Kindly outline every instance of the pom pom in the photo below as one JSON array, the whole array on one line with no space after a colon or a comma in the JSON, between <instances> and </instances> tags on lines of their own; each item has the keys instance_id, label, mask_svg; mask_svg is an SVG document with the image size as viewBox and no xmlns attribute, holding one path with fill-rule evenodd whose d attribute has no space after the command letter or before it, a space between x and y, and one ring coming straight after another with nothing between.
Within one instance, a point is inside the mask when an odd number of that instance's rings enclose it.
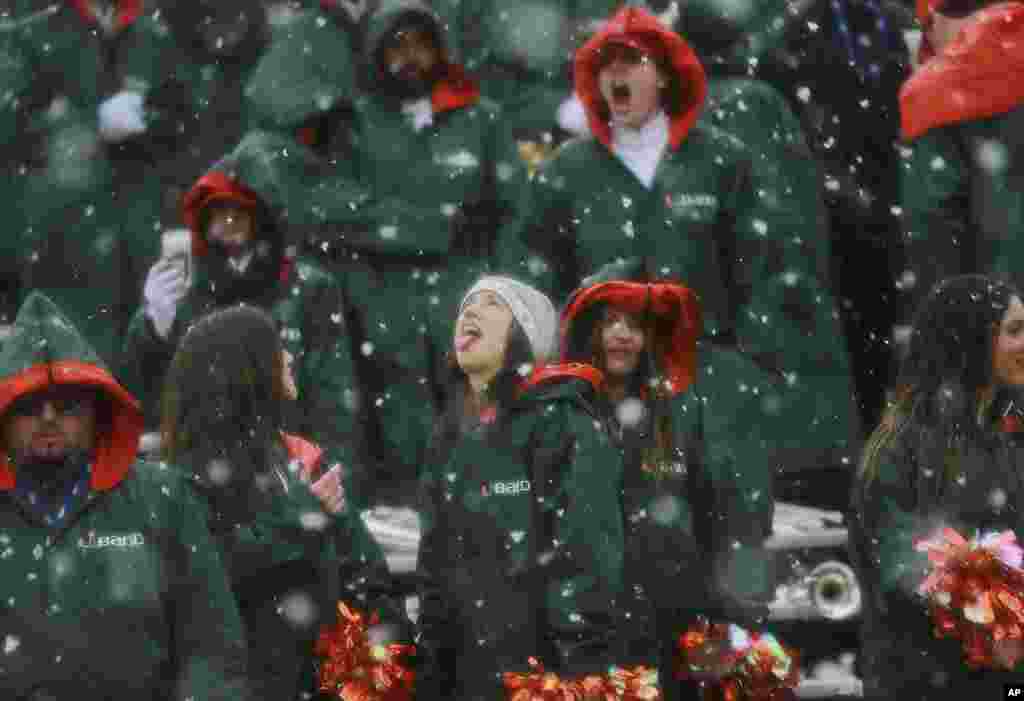
<instances>
[{"instance_id":1,"label":"pom pom","mask_svg":"<svg viewBox=\"0 0 1024 701\"><path fill-rule=\"evenodd\" d=\"M605 675L590 675L577 680L563 679L556 674L545 671L542 663L531 657L528 661L531 671L526 673L505 672L503 676L508 701L662 701L663 697L660 690L657 671L646 667L622 668L612 666Z\"/></svg>"},{"instance_id":2,"label":"pom pom","mask_svg":"<svg viewBox=\"0 0 1024 701\"><path fill-rule=\"evenodd\" d=\"M796 698L794 690L800 680L795 653L785 647L770 633L752 633L736 625L712 624L705 619L700 619L677 640L677 678L696 680L700 684L702 701L788 701Z\"/></svg>"},{"instance_id":3,"label":"pom pom","mask_svg":"<svg viewBox=\"0 0 1024 701\"><path fill-rule=\"evenodd\" d=\"M368 627L379 623L376 613L368 621L364 615L338 602L339 617L336 626L323 627L313 650L320 658L318 675L320 690L344 701L410 701L413 695L415 674L404 662L404 657L415 653L415 646L371 641Z\"/></svg>"},{"instance_id":4,"label":"pom pom","mask_svg":"<svg viewBox=\"0 0 1024 701\"><path fill-rule=\"evenodd\" d=\"M938 638L952 638L961 640L966 664L972 668L1013 670L1024 657L1024 571L1021 567L1024 555L1013 532L991 533L969 540L953 529L945 528L932 537L916 544L914 549L927 554L932 569L919 586L917 591L925 597L933 623L933 633Z\"/></svg>"}]
</instances>

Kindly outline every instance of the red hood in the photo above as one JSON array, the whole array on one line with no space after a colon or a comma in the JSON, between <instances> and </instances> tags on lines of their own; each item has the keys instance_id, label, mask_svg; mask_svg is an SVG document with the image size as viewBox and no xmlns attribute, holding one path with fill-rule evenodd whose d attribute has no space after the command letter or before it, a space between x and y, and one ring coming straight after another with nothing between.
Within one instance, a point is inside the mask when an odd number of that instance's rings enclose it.
<instances>
[{"instance_id":1,"label":"red hood","mask_svg":"<svg viewBox=\"0 0 1024 701\"><path fill-rule=\"evenodd\" d=\"M118 9L115 29L120 31L134 23L141 15L143 11L143 0L118 0L117 5ZM69 0L69 3L87 23L95 25L98 21L88 0Z\"/></svg>"},{"instance_id":2,"label":"red hood","mask_svg":"<svg viewBox=\"0 0 1024 701\"><path fill-rule=\"evenodd\" d=\"M143 416L138 402L114 378L107 370L92 364L72 361L59 361L51 364L34 365L14 375L0 383L0 417L4 414L12 403L21 396L44 389L52 384L90 386L102 389L110 401L112 412L112 421L109 432L98 437L95 463L92 468L91 488L100 491L109 490L121 482L127 475L136 459L139 441L143 432ZM0 490L11 490L16 484L15 474L6 455L0 455Z\"/></svg>"},{"instance_id":3,"label":"red hood","mask_svg":"<svg viewBox=\"0 0 1024 701\"><path fill-rule=\"evenodd\" d=\"M191 233L193 256L202 257L207 251L207 243L199 225L201 211L212 202L229 200L245 207L256 207L260 201L259 195L243 184L232 179L223 172L214 170L201 176L183 198L181 212L183 221Z\"/></svg>"},{"instance_id":4,"label":"red hood","mask_svg":"<svg viewBox=\"0 0 1024 701\"><path fill-rule=\"evenodd\" d=\"M583 363L570 362L568 363L550 364L535 368L528 378L524 381L520 389L524 391L549 383L558 382L568 379L581 379L592 385L596 391L601 391L604 383L604 377L602 372L593 366Z\"/></svg>"},{"instance_id":5,"label":"red hood","mask_svg":"<svg viewBox=\"0 0 1024 701\"><path fill-rule=\"evenodd\" d=\"M285 433L282 436L290 459L297 460L301 463L302 474L311 481L317 478L324 451L317 445L299 436Z\"/></svg>"},{"instance_id":6,"label":"red hood","mask_svg":"<svg viewBox=\"0 0 1024 701\"><path fill-rule=\"evenodd\" d=\"M704 103L707 89L704 70L696 55L684 39L664 26L655 16L640 8L627 6L614 15L612 19L576 53L574 64L575 90L584 105L590 129L597 139L607 147L611 142L611 130L605 105L600 93L597 77L601 49L616 38L634 37L646 45L656 43L663 48L686 93L682 112L670 116L670 143L673 149L678 148L696 121Z\"/></svg>"},{"instance_id":7,"label":"red hood","mask_svg":"<svg viewBox=\"0 0 1024 701\"><path fill-rule=\"evenodd\" d=\"M900 89L900 102L903 139L912 140L935 128L990 117L1008 112L1024 101L1024 49L1024 3L1010 2L990 6L976 13L960 33L938 54L919 67Z\"/></svg>"},{"instance_id":8,"label":"red hood","mask_svg":"<svg viewBox=\"0 0 1024 701\"><path fill-rule=\"evenodd\" d=\"M664 282L652 283L621 281L611 281L599 283L576 292L563 311L561 323L562 359L567 360L581 350L572 346L585 344L589 354L591 328L580 328L579 319L584 312L606 303L635 314L651 313L654 317L654 351L659 368L665 374L672 396L685 391L694 381L696 374L696 343L702 327L702 315L699 300L692 290L680 284Z\"/></svg>"}]
</instances>

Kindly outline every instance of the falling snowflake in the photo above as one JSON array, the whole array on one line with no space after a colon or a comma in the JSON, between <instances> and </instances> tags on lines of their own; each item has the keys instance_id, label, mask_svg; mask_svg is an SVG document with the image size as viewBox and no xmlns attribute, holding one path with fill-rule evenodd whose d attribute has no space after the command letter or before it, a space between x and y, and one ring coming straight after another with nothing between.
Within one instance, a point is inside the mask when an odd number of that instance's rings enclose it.
<instances>
[{"instance_id":1,"label":"falling snowflake","mask_svg":"<svg viewBox=\"0 0 1024 701\"><path fill-rule=\"evenodd\" d=\"M1006 170L1009 162L1009 153L1006 145L998 141L989 139L980 143L975 153L976 160L980 167L986 172L991 175L997 175Z\"/></svg>"},{"instance_id":2,"label":"falling snowflake","mask_svg":"<svg viewBox=\"0 0 1024 701\"><path fill-rule=\"evenodd\" d=\"M329 519L327 515L320 511L308 511L300 515L299 520L302 527L308 531L323 531L329 524Z\"/></svg>"},{"instance_id":3,"label":"falling snowflake","mask_svg":"<svg viewBox=\"0 0 1024 701\"><path fill-rule=\"evenodd\" d=\"M635 398L623 400L616 409L616 416L621 426L633 428L639 425L642 421L646 413L646 409L643 401Z\"/></svg>"},{"instance_id":4,"label":"falling snowflake","mask_svg":"<svg viewBox=\"0 0 1024 701\"><path fill-rule=\"evenodd\" d=\"M318 614L317 607L310 595L305 592L291 592L283 597L277 611L283 618L296 628L308 628L314 624Z\"/></svg>"},{"instance_id":5,"label":"falling snowflake","mask_svg":"<svg viewBox=\"0 0 1024 701\"><path fill-rule=\"evenodd\" d=\"M232 470L230 464L226 461L222 459L215 459L210 461L207 470L207 475L212 484L221 486L226 484L230 481L232 474Z\"/></svg>"}]
</instances>

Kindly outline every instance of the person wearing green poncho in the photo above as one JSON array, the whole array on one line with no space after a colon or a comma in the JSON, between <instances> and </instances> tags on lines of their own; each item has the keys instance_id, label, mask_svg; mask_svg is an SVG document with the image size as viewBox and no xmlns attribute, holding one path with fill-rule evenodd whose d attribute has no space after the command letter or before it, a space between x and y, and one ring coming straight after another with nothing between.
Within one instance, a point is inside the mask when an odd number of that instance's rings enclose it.
<instances>
[{"instance_id":1,"label":"person wearing green poncho","mask_svg":"<svg viewBox=\"0 0 1024 701\"><path fill-rule=\"evenodd\" d=\"M255 131L193 184L183 203L182 215L192 235L191 259L158 259L147 276L142 305L131 321L123 354L123 375L126 382L142 399L150 426L157 425L157 405L163 379L177 343L189 325L205 312L243 302L267 309L277 320L285 347L293 355L300 397L289 410L288 428L322 444L352 471L350 487L360 493L361 475L357 468L361 434L357 420L359 396L345 319L343 293L335 277L310 257L296 253L288 238L304 208L295 204L291 188L281 184L274 169L280 140Z\"/></svg>"},{"instance_id":2,"label":"person wearing green poncho","mask_svg":"<svg viewBox=\"0 0 1024 701\"><path fill-rule=\"evenodd\" d=\"M426 4L408 0L386 0L367 17L363 55L368 89L355 100L349 127L335 136L332 177L345 177L362 189L362 196L327 213L321 240L344 280L354 322L359 372L367 391L366 404L380 481L413 486L426 449L438 393L438 364L461 290L494 262L496 233L518 201L520 162L511 143L501 138L501 114L497 106L480 96L479 84L449 54L439 16Z\"/></svg>"},{"instance_id":3,"label":"person wearing green poncho","mask_svg":"<svg viewBox=\"0 0 1024 701\"><path fill-rule=\"evenodd\" d=\"M0 527L5 575L0 582L5 653L0 670L0 683L7 698L139 698L177 701L181 699L239 701L247 700L245 636L221 558L208 532L205 507L194 497L177 467L135 460L143 420L137 402L117 383L93 349L55 305L41 293L32 293L23 305L0 355Z\"/></svg>"},{"instance_id":4,"label":"person wearing green poncho","mask_svg":"<svg viewBox=\"0 0 1024 701\"><path fill-rule=\"evenodd\" d=\"M743 359L719 348L697 348L701 331L700 304L695 293L684 285L650 276L638 260L605 266L581 284L562 311L562 361L590 363L605 373L598 403L625 455L623 505L626 527L626 580L620 605L622 664L659 666L659 679L666 699L688 698L695 690L673 683L676 639L698 617L750 626L768 613L762 602L770 598L769 559L761 546L771 527L773 469L757 436L770 431L771 416L763 413L756 395L741 392ZM750 364L747 375L757 377L757 369Z\"/></svg>"},{"instance_id":5,"label":"person wearing green poncho","mask_svg":"<svg viewBox=\"0 0 1024 701\"><path fill-rule=\"evenodd\" d=\"M704 70L685 40L642 9L627 5L577 53L574 73L578 93L587 111L591 136L568 142L534 175L519 207L520 218L501 232L502 269L529 275L558 299L570 293L580 278L617 259L641 257L657 275L684 279L705 301L705 330L713 342L737 347L761 367L766 385L775 385L773 404L786 422L777 422L772 448L777 463L796 468L842 465L858 442L847 355L830 296L819 275L821 260L807 253L786 192L777 189L764 160L730 134L699 119L707 88Z\"/></svg>"}]
</instances>

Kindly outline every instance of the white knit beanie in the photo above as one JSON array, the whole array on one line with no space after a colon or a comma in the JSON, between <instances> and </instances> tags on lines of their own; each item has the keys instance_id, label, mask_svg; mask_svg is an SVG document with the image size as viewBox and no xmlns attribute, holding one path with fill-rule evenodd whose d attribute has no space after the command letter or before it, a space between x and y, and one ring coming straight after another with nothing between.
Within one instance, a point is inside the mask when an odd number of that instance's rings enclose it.
<instances>
[{"instance_id":1,"label":"white knit beanie","mask_svg":"<svg viewBox=\"0 0 1024 701\"><path fill-rule=\"evenodd\" d=\"M547 296L532 287L512 278L504 276L489 275L481 278L465 293L459 308L460 314L470 296L484 290L496 293L510 308L514 317L528 338L535 362L543 362L549 360L556 348L556 337L558 326L558 315L552 303Z\"/></svg>"}]
</instances>

